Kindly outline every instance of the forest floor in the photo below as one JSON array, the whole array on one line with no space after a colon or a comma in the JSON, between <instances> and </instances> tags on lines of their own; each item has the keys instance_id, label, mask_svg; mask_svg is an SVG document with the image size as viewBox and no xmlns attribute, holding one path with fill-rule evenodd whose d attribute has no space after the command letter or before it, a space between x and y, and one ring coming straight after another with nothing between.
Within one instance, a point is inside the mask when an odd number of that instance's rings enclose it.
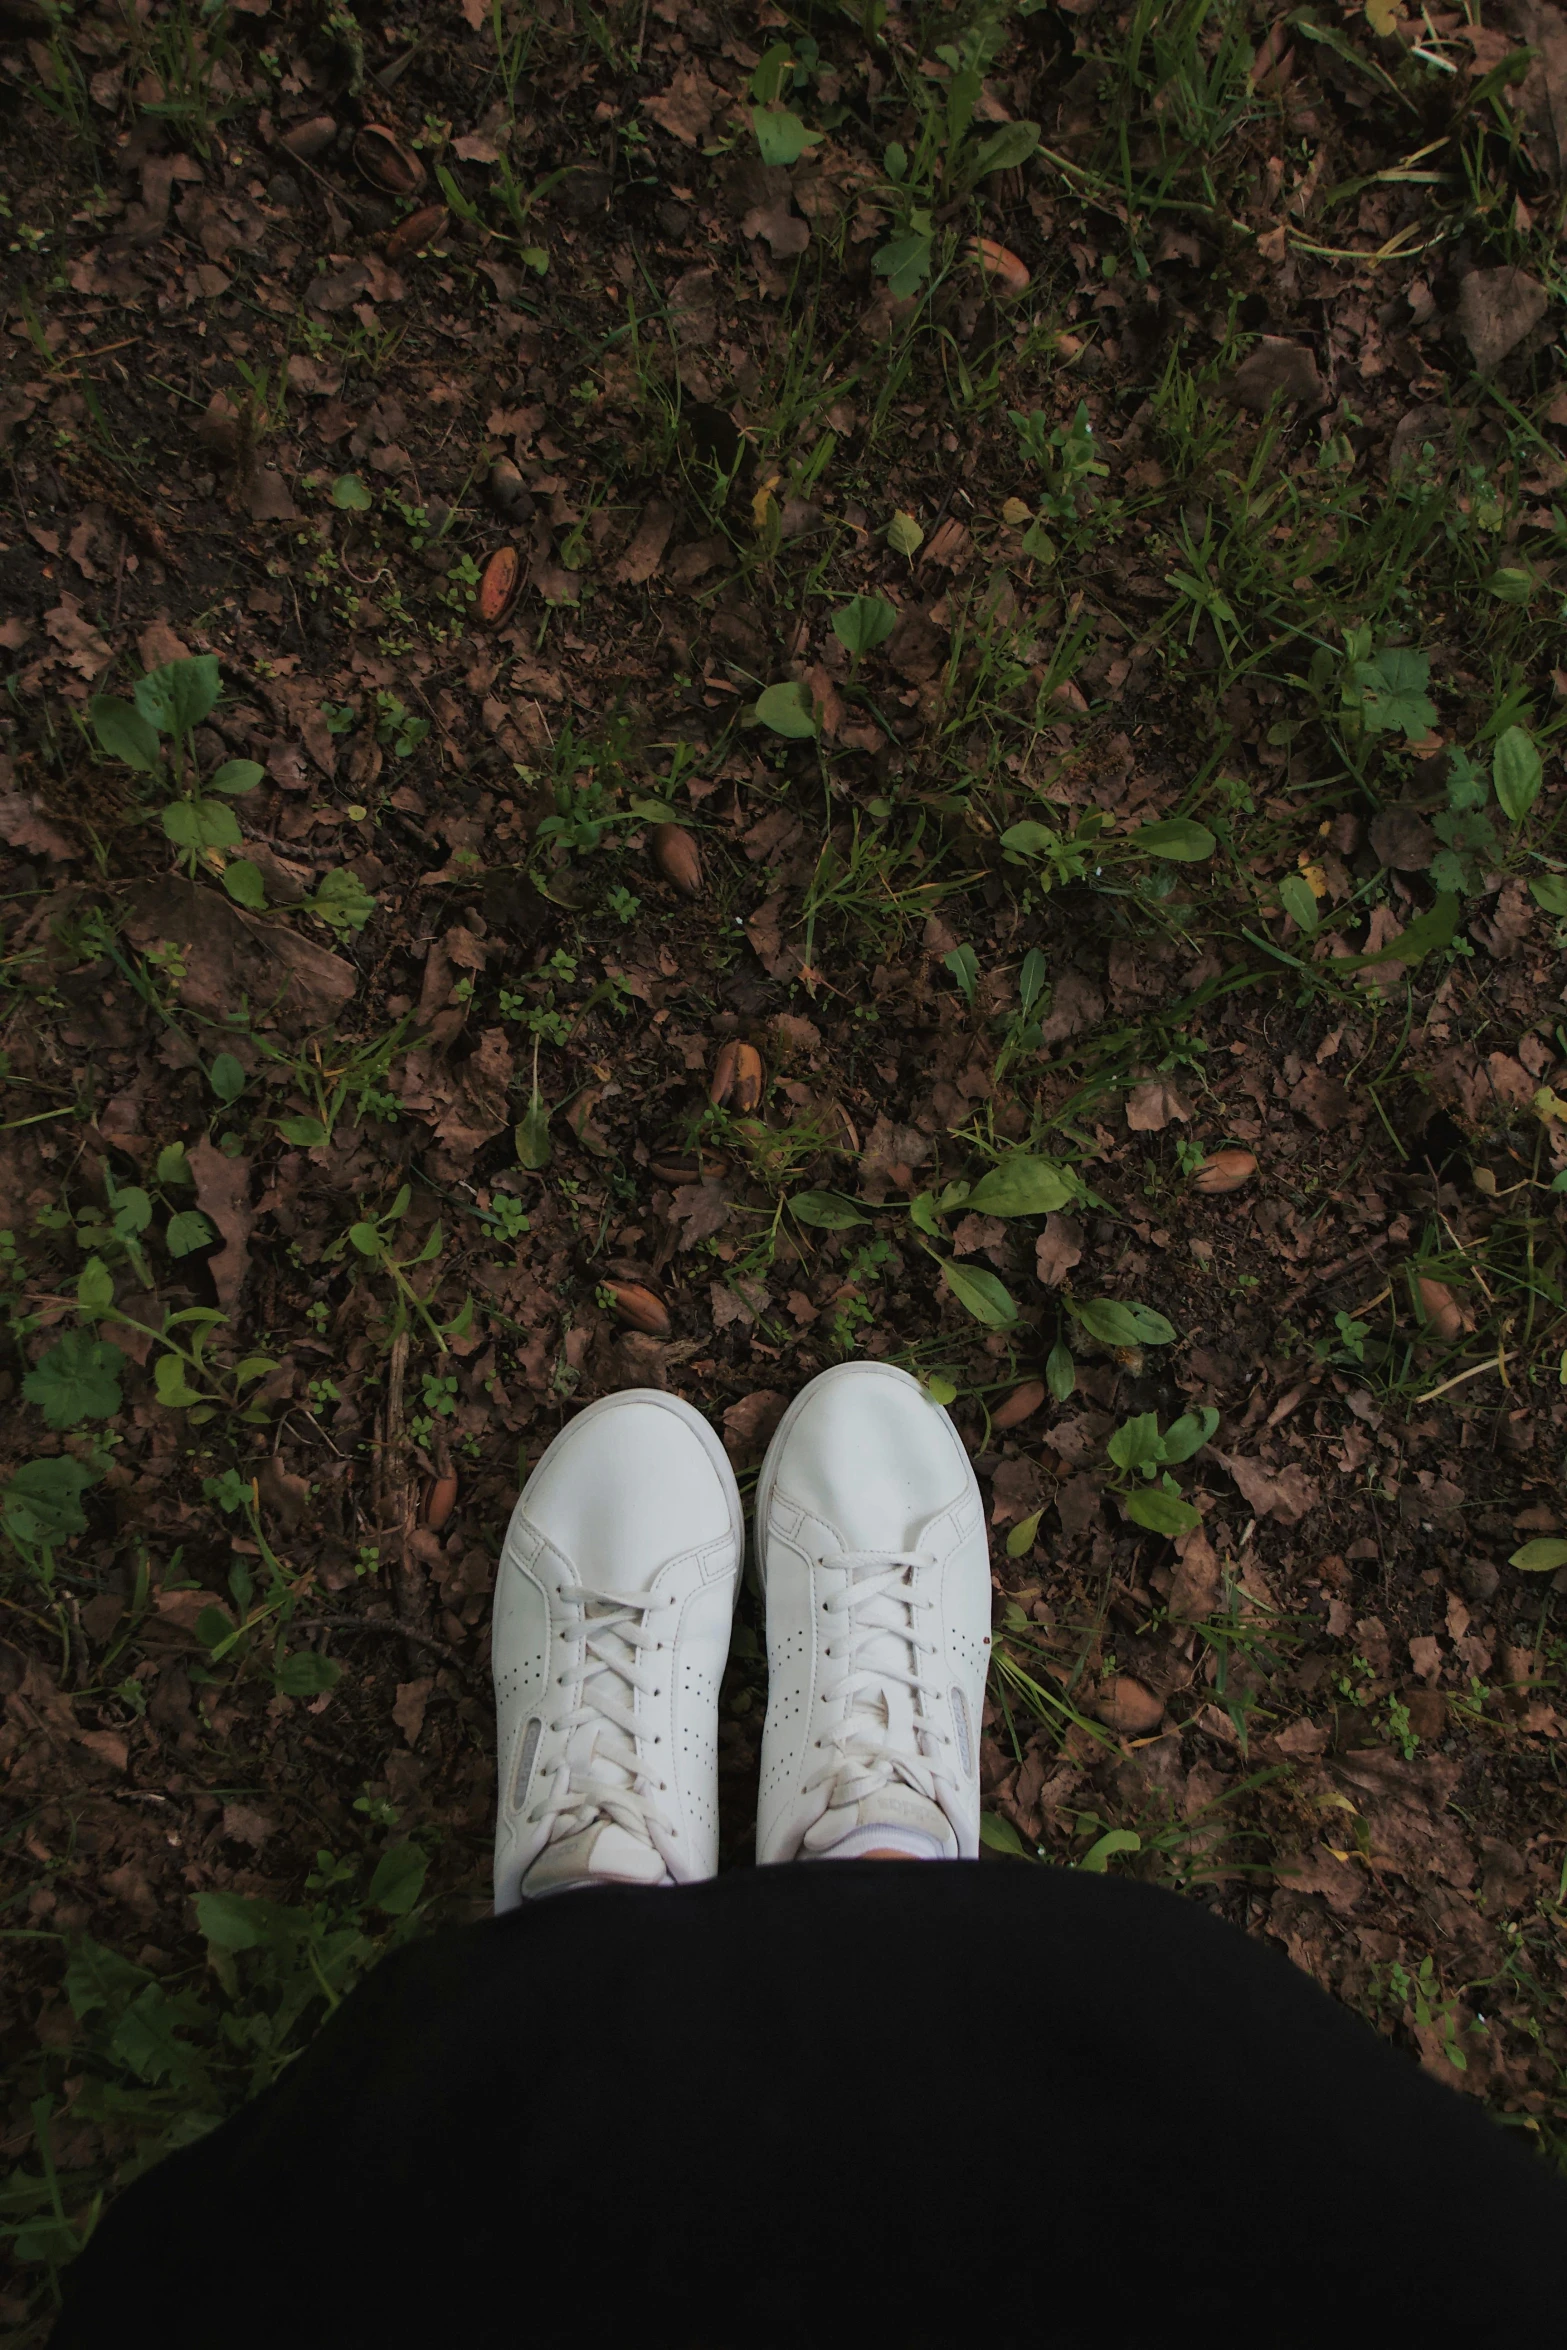
<instances>
[{"instance_id":1,"label":"forest floor","mask_svg":"<svg viewBox=\"0 0 1567 2350\"><path fill-rule=\"evenodd\" d=\"M499 1543L521 1479L574 1407L623 1384L663 1385L714 1416L745 1485L799 1382L853 1354L904 1363L951 1403L991 1508L998 1644L984 1750L987 1865L1104 1867L1164 1881L1262 1936L1551 2160L1565 2158L1567 1308L1567 855L1561 795L1567 21L1540 0L1402 15L1396 0L1269 13L1235 0L970 0L946 10L478 0L424 12L290 0L0 0L4 285L0 746L0 1523L7 2232L18 2266L0 2311L32 2343L101 2196L270 2078L388 1941L485 1908L494 1784L487 1617ZM748 1861L766 1675L750 1590L723 1692L724 1865Z\"/></svg>"}]
</instances>

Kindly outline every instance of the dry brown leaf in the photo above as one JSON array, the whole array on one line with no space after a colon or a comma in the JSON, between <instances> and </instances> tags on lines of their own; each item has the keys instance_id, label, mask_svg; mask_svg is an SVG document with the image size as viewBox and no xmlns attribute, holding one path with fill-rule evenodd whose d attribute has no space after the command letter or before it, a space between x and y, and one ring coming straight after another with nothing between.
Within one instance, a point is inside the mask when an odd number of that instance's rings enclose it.
<instances>
[{"instance_id":1,"label":"dry brown leaf","mask_svg":"<svg viewBox=\"0 0 1567 2350\"><path fill-rule=\"evenodd\" d=\"M1035 1266L1037 1278L1046 1286L1057 1287L1082 1260L1086 1239L1083 1227L1075 1218L1053 1211L1047 1216L1044 1228L1036 1242Z\"/></svg>"},{"instance_id":2,"label":"dry brown leaf","mask_svg":"<svg viewBox=\"0 0 1567 2350\"><path fill-rule=\"evenodd\" d=\"M410 1747L416 1746L422 1731L428 1702L434 1687L433 1675L398 1684L392 1712L393 1721Z\"/></svg>"},{"instance_id":3,"label":"dry brown leaf","mask_svg":"<svg viewBox=\"0 0 1567 2350\"><path fill-rule=\"evenodd\" d=\"M1131 1130L1141 1132L1160 1132L1174 1119L1188 1121L1192 1114L1191 1108L1173 1081L1167 1077L1155 1076L1135 1085L1127 1095L1125 1106L1126 1123Z\"/></svg>"},{"instance_id":4,"label":"dry brown leaf","mask_svg":"<svg viewBox=\"0 0 1567 2350\"><path fill-rule=\"evenodd\" d=\"M1456 319L1479 372L1491 373L1539 323L1548 308L1549 296L1545 286L1518 267L1510 266L1471 271L1460 284L1456 308Z\"/></svg>"},{"instance_id":5,"label":"dry brown leaf","mask_svg":"<svg viewBox=\"0 0 1567 2350\"><path fill-rule=\"evenodd\" d=\"M763 1389L754 1391L728 1407L723 1414L724 1444L733 1458L744 1460L760 1452L771 1438L788 1404L788 1397L779 1391Z\"/></svg>"},{"instance_id":6,"label":"dry brown leaf","mask_svg":"<svg viewBox=\"0 0 1567 2350\"><path fill-rule=\"evenodd\" d=\"M680 67L665 90L642 99L643 108L659 126L682 143L694 147L706 138L711 128L714 112L727 102L726 93L694 65Z\"/></svg>"},{"instance_id":7,"label":"dry brown leaf","mask_svg":"<svg viewBox=\"0 0 1567 2350\"><path fill-rule=\"evenodd\" d=\"M226 1314L232 1314L249 1268L248 1244L254 1220L249 1203L251 1163L243 1157L230 1157L204 1137L187 1150L187 1161L194 1179L197 1207L209 1218L224 1241L224 1248L206 1261L220 1309Z\"/></svg>"},{"instance_id":8,"label":"dry brown leaf","mask_svg":"<svg viewBox=\"0 0 1567 2350\"><path fill-rule=\"evenodd\" d=\"M1266 336L1231 375L1227 388L1231 397L1244 406L1259 412L1265 411L1276 395L1314 412L1324 404L1326 393L1312 353L1302 345Z\"/></svg>"}]
</instances>

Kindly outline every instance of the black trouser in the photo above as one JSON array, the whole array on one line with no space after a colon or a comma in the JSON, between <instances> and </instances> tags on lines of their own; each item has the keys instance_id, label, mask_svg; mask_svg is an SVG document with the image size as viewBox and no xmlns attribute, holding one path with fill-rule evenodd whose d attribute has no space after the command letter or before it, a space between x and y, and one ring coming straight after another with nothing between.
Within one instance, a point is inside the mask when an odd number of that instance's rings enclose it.
<instances>
[{"instance_id":1,"label":"black trouser","mask_svg":"<svg viewBox=\"0 0 1567 2350\"><path fill-rule=\"evenodd\" d=\"M1137 1884L1021 1864L822 1863L736 1873L687 1890L570 1892L388 1957L276 2086L210 2137L166 2161L117 2201L72 2273L55 2345L384 2345L659 2343L723 2350L756 2344L1118 2344L1175 2338L1301 2344L1560 2340L1567 2309L1567 2188L1468 2101L1431 2081L1276 1954L1174 1895Z\"/></svg>"}]
</instances>

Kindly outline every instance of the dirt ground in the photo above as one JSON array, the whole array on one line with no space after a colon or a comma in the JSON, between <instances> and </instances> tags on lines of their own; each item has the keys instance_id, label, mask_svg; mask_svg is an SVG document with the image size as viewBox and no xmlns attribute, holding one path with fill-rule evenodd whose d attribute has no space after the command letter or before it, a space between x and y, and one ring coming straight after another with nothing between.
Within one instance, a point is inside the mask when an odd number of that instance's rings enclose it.
<instances>
[{"instance_id":1,"label":"dirt ground","mask_svg":"<svg viewBox=\"0 0 1567 2350\"><path fill-rule=\"evenodd\" d=\"M998 1655L984 1749L988 1863L1131 1870L1224 1911L1557 2161L1567 2144L1562 1995L1567 904L1557 743L1567 398L1557 387L1567 23L1543 4L1408 19L1386 6L820 10L271 4L0 5L6 289L0 427L11 482L0 577L0 1242L6 2001L9 2318L33 2341L96 2196L265 2081L387 1939L484 1909L494 1785L487 1621L498 1544L522 1477L573 1408L627 1383L678 1391L716 1420L745 1483L798 1383L853 1353L906 1363L950 1397L991 1504ZM749 1590L722 1702L725 1865L748 1863L766 1673Z\"/></svg>"}]
</instances>

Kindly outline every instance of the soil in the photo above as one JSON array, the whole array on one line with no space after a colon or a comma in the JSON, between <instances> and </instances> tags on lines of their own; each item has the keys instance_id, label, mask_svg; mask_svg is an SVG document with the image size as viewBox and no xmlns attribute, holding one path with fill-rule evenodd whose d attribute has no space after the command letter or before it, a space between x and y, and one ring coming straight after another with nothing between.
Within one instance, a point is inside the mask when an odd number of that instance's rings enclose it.
<instances>
[{"instance_id":1,"label":"soil","mask_svg":"<svg viewBox=\"0 0 1567 2350\"><path fill-rule=\"evenodd\" d=\"M197 100L109 10L70 23L87 127L72 135L42 10L0 0L10 213L0 837L6 849L0 1219L10 1228L0 1464L81 1459L85 1529L12 1554L4 1598L9 2153L29 2148L34 2053L71 2044L62 1962L82 1933L162 1976L205 1963L190 1901L212 1889L294 1903L319 1855L411 1836L431 1855L432 1920L483 1913L494 1783L487 1617L499 1543L522 1477L574 1408L628 1383L678 1391L717 1422L747 1485L788 1396L845 1353L892 1358L947 1386L990 1504L1000 1647L984 1752L991 1866L1076 1861L1159 1876L1260 1935L1548 2154L1562 2145L1563 1576L1510 1563L1562 1531L1560 1127L1535 1099L1563 1082L1563 936L1509 868L1464 899L1456 952L1328 969L1267 889L1312 854L1331 903L1375 883L1339 958L1393 946L1435 902L1426 867L1301 725L1297 653L1221 683L1214 615L1172 626L1163 533L1190 515L1146 412L1171 355L1226 386L1236 433L1282 424L1281 467L1350 432L1371 483L1462 394L1481 462L1506 426L1471 394L1478 294L1452 257L1398 304L1374 257L1429 197L1388 182L1334 235L1265 194L1281 122L1259 118L1231 165L1255 190L1252 226L1172 210L1135 277L1112 201L1084 190L1114 112L1091 65L1112 8L1020 18L988 73L996 120L1037 120L1047 151L982 183L982 226L1030 276L1020 307L969 264L907 299L872 267L891 63L843 19L822 26L812 105L842 114L796 165L763 165L739 107L782 18L659 1L604 33L542 8L510 95L484 7L413 26L367 7L361 52L316 8L240 0ZM222 848L182 860L145 778L96 747L86 705L162 664L214 652L224 684L195 756L264 770L233 806L260 900L226 892ZM1067 427L1082 407L1125 519L1056 570L1024 553L1016 409ZM1376 172L1420 142L1326 46L1296 42L1288 120L1322 185ZM1115 840L1188 809L1223 852L1152 887L1110 859L1051 890L999 835L1036 809L1065 827L1095 806ZM1174 1541L1131 1518L1106 1442L1129 1417L1208 1411L1214 1432L1175 1481L1201 1521ZM722 1703L724 1865L748 1861L766 1672L749 1590ZM122 1357L110 1414L53 1431L23 1381L77 1324ZM1071 1171L1048 1215L908 1209L1017 1150ZM1485 693L1434 609L1424 639L1450 743ZM186 1308L211 1310L206 1381L171 1403L156 1332ZM363 124L390 124L424 183L400 200L354 162ZM852 660L829 615L858 592L896 608L887 644ZM1108 1298L1165 1318L1174 1339L1096 1338L1072 1308ZM754 716L763 688L794 683L816 729L791 740ZM760 1056L761 1100L708 1098L731 1043ZM516 550L517 601L485 625L486 565ZM963 1269L1003 1284L1017 1318L975 1318ZM1506 347L1515 402L1539 386L1527 330ZM802 1191L853 1203L838 1230L788 1209ZM422 245L397 247L409 202L446 206ZM1550 704L1541 630L1515 667ZM1244 1155L1233 1191L1197 1172L1220 1149ZM266 1590L277 1620L216 1648ZM113 1282L90 1315L78 1285L91 1258Z\"/></svg>"}]
</instances>

